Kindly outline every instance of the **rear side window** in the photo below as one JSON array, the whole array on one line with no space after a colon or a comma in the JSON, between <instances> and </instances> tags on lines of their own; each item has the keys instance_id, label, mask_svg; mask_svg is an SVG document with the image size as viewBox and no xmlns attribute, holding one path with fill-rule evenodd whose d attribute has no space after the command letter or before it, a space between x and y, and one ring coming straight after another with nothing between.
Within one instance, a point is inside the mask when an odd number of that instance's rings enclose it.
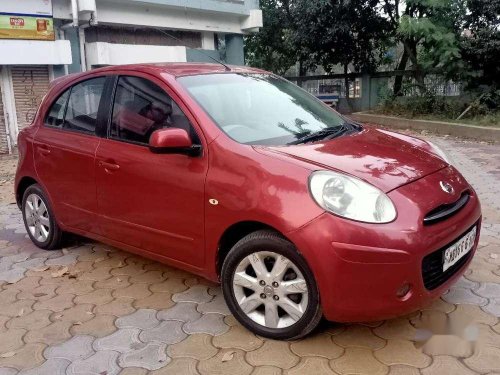
<instances>
[{"instance_id":1,"label":"rear side window","mask_svg":"<svg viewBox=\"0 0 500 375\"><path fill-rule=\"evenodd\" d=\"M62 94L52 106L47 115L45 122L48 126L60 127L63 125L65 112L66 108L67 98L68 100L70 90L68 90Z\"/></svg>"},{"instance_id":2,"label":"rear side window","mask_svg":"<svg viewBox=\"0 0 500 375\"><path fill-rule=\"evenodd\" d=\"M100 102L106 79L105 77L98 77L100 78L91 79L78 84L72 87L70 94L64 121L63 128L94 134L97 122L97 115Z\"/></svg>"}]
</instances>

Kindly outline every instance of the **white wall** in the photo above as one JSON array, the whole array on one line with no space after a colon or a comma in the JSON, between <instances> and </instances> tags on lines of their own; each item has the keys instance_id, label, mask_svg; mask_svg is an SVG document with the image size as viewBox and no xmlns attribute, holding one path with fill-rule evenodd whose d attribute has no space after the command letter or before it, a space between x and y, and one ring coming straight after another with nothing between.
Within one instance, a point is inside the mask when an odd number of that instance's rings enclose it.
<instances>
[{"instance_id":1,"label":"white wall","mask_svg":"<svg viewBox=\"0 0 500 375\"><path fill-rule=\"evenodd\" d=\"M72 63L71 49L70 42L66 40L48 41L13 40L0 40L0 65L64 65Z\"/></svg>"},{"instance_id":2,"label":"white wall","mask_svg":"<svg viewBox=\"0 0 500 375\"><path fill-rule=\"evenodd\" d=\"M192 10L181 7L163 6L146 2L142 3L119 0L98 0L97 5L97 18L100 23L119 25L150 26L171 29L241 34L262 26L262 16L260 11L252 11L247 15L242 15ZM71 16L70 0L53 0L54 18L70 20Z\"/></svg>"},{"instance_id":3,"label":"white wall","mask_svg":"<svg viewBox=\"0 0 500 375\"><path fill-rule=\"evenodd\" d=\"M178 46L163 46L114 44L101 42L87 43L85 47L88 67L99 65L116 65L125 64L148 63L175 62L186 62L186 47Z\"/></svg>"}]
</instances>

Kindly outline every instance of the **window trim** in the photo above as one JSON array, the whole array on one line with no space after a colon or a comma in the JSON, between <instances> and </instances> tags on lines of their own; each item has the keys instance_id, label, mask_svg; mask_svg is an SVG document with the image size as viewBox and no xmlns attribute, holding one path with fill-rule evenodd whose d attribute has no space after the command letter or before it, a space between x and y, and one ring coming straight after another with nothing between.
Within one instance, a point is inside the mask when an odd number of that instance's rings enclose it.
<instances>
[{"instance_id":1,"label":"window trim","mask_svg":"<svg viewBox=\"0 0 500 375\"><path fill-rule=\"evenodd\" d=\"M104 94L106 89L106 85L110 76L108 75L97 75L99 76L94 76L72 83L61 92L54 101L53 100L45 113L44 120L42 126L52 129L67 132L81 134L88 136L102 137L98 134L99 120L100 115L99 110L104 100ZM99 103L96 121L96 126L93 132L69 128L65 128L64 125L66 122L66 117L70 99L74 87L85 82L97 79L101 79L104 78L104 84L103 89ZM63 122L61 126L59 127L48 124L46 121L52 108L60 97L66 93L69 92L68 98L66 100L65 105Z\"/></svg>"},{"instance_id":2,"label":"window trim","mask_svg":"<svg viewBox=\"0 0 500 375\"><path fill-rule=\"evenodd\" d=\"M57 97L51 104L45 114L43 125L49 128L62 130L63 129L62 125L64 124L66 115L67 108L69 101L69 100L73 86L71 86L67 88L61 93ZM64 108L62 122L61 126L55 126L47 123L47 120L53 107L62 96L66 94L67 93L68 93L68 97L66 99L64 104Z\"/></svg>"},{"instance_id":3,"label":"window trim","mask_svg":"<svg viewBox=\"0 0 500 375\"><path fill-rule=\"evenodd\" d=\"M119 82L121 77L131 77L146 80L155 85L163 91L172 101L179 109L189 122L190 126L197 136L200 141L200 145L203 149L203 144L196 128L192 123L192 122L181 107L168 91L166 90L160 85L149 78L144 77L140 75L128 74L117 74L113 76L115 80L110 101L107 125L106 138L110 140L134 145L142 147L149 148L149 143L145 143L114 137L111 134L112 121L113 117L116 95Z\"/></svg>"}]
</instances>

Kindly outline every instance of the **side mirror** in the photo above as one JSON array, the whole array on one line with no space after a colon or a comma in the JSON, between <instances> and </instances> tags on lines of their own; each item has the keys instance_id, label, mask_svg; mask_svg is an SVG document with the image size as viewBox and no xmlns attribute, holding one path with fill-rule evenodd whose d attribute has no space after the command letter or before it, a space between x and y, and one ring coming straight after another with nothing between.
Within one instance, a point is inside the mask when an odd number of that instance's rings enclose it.
<instances>
[{"instance_id":1,"label":"side mirror","mask_svg":"<svg viewBox=\"0 0 500 375\"><path fill-rule=\"evenodd\" d=\"M155 153L185 154L191 156L198 156L201 151L201 146L197 145L193 145L192 141L186 130L178 128L163 128L165 129L160 129L153 132L150 138L149 144L150 150Z\"/></svg>"}]
</instances>

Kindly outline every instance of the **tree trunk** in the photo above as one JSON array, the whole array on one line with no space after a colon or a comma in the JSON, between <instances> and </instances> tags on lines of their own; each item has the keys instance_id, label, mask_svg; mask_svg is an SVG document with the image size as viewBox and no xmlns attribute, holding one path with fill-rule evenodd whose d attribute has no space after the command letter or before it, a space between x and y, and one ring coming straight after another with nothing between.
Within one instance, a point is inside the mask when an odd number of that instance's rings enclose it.
<instances>
[{"instance_id":1,"label":"tree trunk","mask_svg":"<svg viewBox=\"0 0 500 375\"><path fill-rule=\"evenodd\" d=\"M302 59L300 59L299 62L299 77L303 77L306 76L307 72L307 69L305 69ZM299 79L298 84L301 87L303 87L303 81Z\"/></svg>"},{"instance_id":2,"label":"tree trunk","mask_svg":"<svg viewBox=\"0 0 500 375\"><path fill-rule=\"evenodd\" d=\"M423 94L427 91L425 84L425 72L421 68L418 62L417 55L417 41L412 39L404 41L405 51L407 51L409 58L412 63L414 72L414 77L417 83L420 93Z\"/></svg>"},{"instance_id":3,"label":"tree trunk","mask_svg":"<svg viewBox=\"0 0 500 375\"><path fill-rule=\"evenodd\" d=\"M400 75L395 77L395 79L393 91L393 95L396 96L403 96L402 87L404 76ZM409 57L407 52L404 48L403 54L397 68L398 71L405 71Z\"/></svg>"}]
</instances>

